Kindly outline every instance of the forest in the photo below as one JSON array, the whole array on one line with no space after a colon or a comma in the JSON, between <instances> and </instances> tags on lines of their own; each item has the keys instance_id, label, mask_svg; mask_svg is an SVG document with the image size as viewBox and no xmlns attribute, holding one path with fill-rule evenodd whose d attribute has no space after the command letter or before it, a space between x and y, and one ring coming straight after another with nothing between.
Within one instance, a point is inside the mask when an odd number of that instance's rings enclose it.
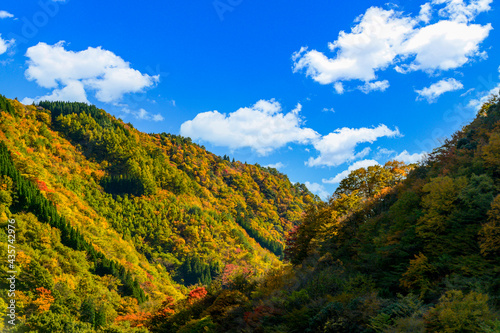
<instances>
[{"instance_id":1,"label":"forest","mask_svg":"<svg viewBox=\"0 0 500 333\"><path fill-rule=\"evenodd\" d=\"M188 138L165 133L146 134L94 106L81 103L50 102L28 105L0 96L0 256L9 257L9 221L15 219L16 325L8 324L9 282L4 278L0 283L0 329L6 332L308 332L500 332L500 102L496 96L484 104L474 120L439 146L420 164L407 165L397 161L352 171L324 203L302 184L292 184L287 176L273 169L214 155ZM2 276L7 276L8 266L2 265Z\"/></svg>"}]
</instances>

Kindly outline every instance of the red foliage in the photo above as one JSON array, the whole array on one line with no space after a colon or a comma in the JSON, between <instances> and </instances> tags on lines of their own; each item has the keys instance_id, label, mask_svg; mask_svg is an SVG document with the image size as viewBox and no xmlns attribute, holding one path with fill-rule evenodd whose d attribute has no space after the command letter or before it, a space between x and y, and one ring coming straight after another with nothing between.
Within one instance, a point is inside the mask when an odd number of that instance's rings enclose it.
<instances>
[{"instance_id":1,"label":"red foliage","mask_svg":"<svg viewBox=\"0 0 500 333\"><path fill-rule=\"evenodd\" d=\"M245 279L249 278L254 272L250 269L250 268L233 264L227 264L224 269L223 273L222 274L222 284L225 286L231 286L235 283L234 282L237 277L242 277Z\"/></svg>"},{"instance_id":2,"label":"red foliage","mask_svg":"<svg viewBox=\"0 0 500 333\"><path fill-rule=\"evenodd\" d=\"M189 303L192 303L196 301L204 298L208 293L205 288L206 287L200 287L193 290L189 293L188 300Z\"/></svg>"},{"instance_id":3,"label":"red foliage","mask_svg":"<svg viewBox=\"0 0 500 333\"><path fill-rule=\"evenodd\" d=\"M164 322L171 316L176 312L173 308L175 305L175 301L173 297L169 296L168 296L165 301L163 301L160 307L149 319L150 319L150 323L149 324L154 326L156 325Z\"/></svg>"},{"instance_id":4,"label":"red foliage","mask_svg":"<svg viewBox=\"0 0 500 333\"><path fill-rule=\"evenodd\" d=\"M40 191L47 191L48 189L48 188L45 182L44 182L40 180L36 180L37 185Z\"/></svg>"}]
</instances>

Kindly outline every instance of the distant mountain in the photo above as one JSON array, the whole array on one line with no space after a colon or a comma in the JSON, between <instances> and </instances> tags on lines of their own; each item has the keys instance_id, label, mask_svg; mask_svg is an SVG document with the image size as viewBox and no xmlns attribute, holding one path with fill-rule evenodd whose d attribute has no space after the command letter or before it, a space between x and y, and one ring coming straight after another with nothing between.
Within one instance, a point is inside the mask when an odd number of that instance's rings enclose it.
<instances>
[{"instance_id":1,"label":"distant mountain","mask_svg":"<svg viewBox=\"0 0 500 333\"><path fill-rule=\"evenodd\" d=\"M0 96L0 216L1 256L5 259L10 254L8 245L15 246L15 259L11 262L16 271L16 310L15 329L6 321L3 326L5 331L74 332L140 332L149 313L156 311L165 300L190 299L187 293L194 288L222 283L237 272L247 272L259 277L271 268L280 266L287 233L298 224L306 206L319 204L320 200L300 184L291 184L287 177L276 170L216 156L187 138L168 134L145 134L94 106L80 103L48 102L26 106ZM3 279L1 285L0 310L7 314L9 282ZM5 276L10 267L2 266Z\"/></svg>"}]
</instances>

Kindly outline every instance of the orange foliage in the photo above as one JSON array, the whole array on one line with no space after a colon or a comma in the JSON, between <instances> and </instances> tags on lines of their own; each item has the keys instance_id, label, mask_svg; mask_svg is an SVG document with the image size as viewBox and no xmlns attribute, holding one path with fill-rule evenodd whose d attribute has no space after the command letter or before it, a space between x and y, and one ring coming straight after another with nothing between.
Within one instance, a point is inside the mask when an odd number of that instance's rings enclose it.
<instances>
[{"instance_id":1,"label":"orange foliage","mask_svg":"<svg viewBox=\"0 0 500 333\"><path fill-rule=\"evenodd\" d=\"M36 288L38 295L37 299L32 303L37 307L37 312L41 313L45 312L49 310L51 305L54 301L54 297L52 296L51 291L46 289L43 287L38 287L40 288Z\"/></svg>"},{"instance_id":2,"label":"orange foliage","mask_svg":"<svg viewBox=\"0 0 500 333\"><path fill-rule=\"evenodd\" d=\"M150 313L146 312L140 312L136 313L133 313L121 316L117 316L115 320L115 322L129 322L131 327L143 327L148 320L150 319L151 315Z\"/></svg>"}]
</instances>

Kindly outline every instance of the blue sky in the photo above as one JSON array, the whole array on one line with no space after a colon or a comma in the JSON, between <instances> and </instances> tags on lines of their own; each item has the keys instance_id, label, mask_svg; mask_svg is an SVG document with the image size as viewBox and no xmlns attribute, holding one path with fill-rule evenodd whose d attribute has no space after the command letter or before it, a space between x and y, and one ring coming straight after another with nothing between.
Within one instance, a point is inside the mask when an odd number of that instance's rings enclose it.
<instances>
[{"instance_id":1,"label":"blue sky","mask_svg":"<svg viewBox=\"0 0 500 333\"><path fill-rule=\"evenodd\" d=\"M193 3L182 1L151 1L139 4L135 1L54 0L4 0L0 6L0 93L27 103L44 99L90 102L148 133L165 132L188 136L218 155L228 154L237 160L274 166L295 182L306 183L310 189L324 198L334 191L340 179L351 170L396 158L408 162L416 161L474 118L478 105L499 88L499 8L493 0L367 1L345 2L329 0L313 1L210 0Z\"/></svg>"}]
</instances>

